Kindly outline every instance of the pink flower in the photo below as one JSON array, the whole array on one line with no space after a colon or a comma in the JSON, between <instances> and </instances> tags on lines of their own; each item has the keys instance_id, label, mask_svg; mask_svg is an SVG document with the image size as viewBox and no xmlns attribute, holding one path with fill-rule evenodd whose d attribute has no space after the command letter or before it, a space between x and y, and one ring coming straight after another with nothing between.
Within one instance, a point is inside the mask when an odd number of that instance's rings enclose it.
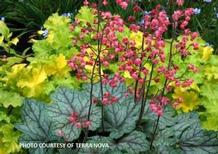
<instances>
[{"instance_id":1,"label":"pink flower","mask_svg":"<svg viewBox=\"0 0 218 154\"><path fill-rule=\"evenodd\" d=\"M78 113L76 112L72 112L68 119L71 124L75 124L78 120Z\"/></svg>"},{"instance_id":2,"label":"pink flower","mask_svg":"<svg viewBox=\"0 0 218 154\"><path fill-rule=\"evenodd\" d=\"M75 123L75 127L78 128L82 128L82 126L80 122L76 122L78 123Z\"/></svg>"},{"instance_id":3,"label":"pink flower","mask_svg":"<svg viewBox=\"0 0 218 154\"><path fill-rule=\"evenodd\" d=\"M107 0L103 0L103 5L105 5L105 7L108 3L108 1Z\"/></svg>"},{"instance_id":4,"label":"pink flower","mask_svg":"<svg viewBox=\"0 0 218 154\"><path fill-rule=\"evenodd\" d=\"M121 0L116 0L116 2L119 6L120 5L121 8L126 9L128 5L128 0L125 1Z\"/></svg>"},{"instance_id":5,"label":"pink flower","mask_svg":"<svg viewBox=\"0 0 218 154\"><path fill-rule=\"evenodd\" d=\"M64 131L62 130L58 130L57 132L57 136L62 137L64 136Z\"/></svg>"},{"instance_id":6,"label":"pink flower","mask_svg":"<svg viewBox=\"0 0 218 154\"><path fill-rule=\"evenodd\" d=\"M140 66L141 62L142 62L140 58L138 58L134 61L135 65Z\"/></svg>"},{"instance_id":7,"label":"pink flower","mask_svg":"<svg viewBox=\"0 0 218 154\"><path fill-rule=\"evenodd\" d=\"M184 4L184 0L177 0L176 2L178 6L182 6Z\"/></svg>"},{"instance_id":8,"label":"pink flower","mask_svg":"<svg viewBox=\"0 0 218 154\"><path fill-rule=\"evenodd\" d=\"M90 4L89 3L88 0L84 0L83 4L86 5Z\"/></svg>"},{"instance_id":9,"label":"pink flower","mask_svg":"<svg viewBox=\"0 0 218 154\"><path fill-rule=\"evenodd\" d=\"M91 121L87 121L89 120L85 121L82 123L82 127L85 128L87 128L91 126Z\"/></svg>"}]
</instances>

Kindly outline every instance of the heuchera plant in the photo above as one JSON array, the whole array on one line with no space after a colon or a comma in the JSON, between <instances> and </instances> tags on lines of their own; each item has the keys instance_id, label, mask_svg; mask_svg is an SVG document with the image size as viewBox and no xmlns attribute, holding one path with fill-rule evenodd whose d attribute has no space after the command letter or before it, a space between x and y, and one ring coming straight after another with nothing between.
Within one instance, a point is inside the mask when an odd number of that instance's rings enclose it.
<instances>
[{"instance_id":1,"label":"heuchera plant","mask_svg":"<svg viewBox=\"0 0 218 154\"><path fill-rule=\"evenodd\" d=\"M82 7L71 26L73 46L81 52L73 54L68 64L79 81L81 80L86 82L80 90L71 89L64 87L58 88L51 96L51 104L47 105L28 99L24 102L22 113L23 122L15 127L23 133L19 143L27 143L32 142L39 143L44 142L49 143L53 142L82 143L97 143L102 142L110 144L108 148L78 149L74 148L70 149L43 149L37 148L29 149L31 153L150 153L218 153L218 143L217 132L203 130L201 127L198 114L194 112L182 114L177 114L174 109L183 101L182 98L171 95L176 87L188 88L193 85L194 79L186 78L181 74L180 69L173 57L178 56L182 59L186 59L199 48L199 44L197 43L198 33L190 31L187 27L193 13L193 8L172 11L172 15L168 15L160 5L157 5L150 13L143 16L143 22L139 24L133 23L128 25L121 19L119 15L113 15L109 12L105 12L101 11L102 5L109 5L107 0L98 1L98 4L93 4L86 0L83 3L87 6ZM116 2L122 9L126 9L131 2L127 0L116 0ZM184 70L197 73L199 68L192 64L187 64ZM136 3L133 11L137 14L142 14L141 9ZM169 30L171 33L171 39L165 41L164 34ZM176 5L182 6L184 1L176 1L171 3L172 7Z\"/></svg>"}]
</instances>

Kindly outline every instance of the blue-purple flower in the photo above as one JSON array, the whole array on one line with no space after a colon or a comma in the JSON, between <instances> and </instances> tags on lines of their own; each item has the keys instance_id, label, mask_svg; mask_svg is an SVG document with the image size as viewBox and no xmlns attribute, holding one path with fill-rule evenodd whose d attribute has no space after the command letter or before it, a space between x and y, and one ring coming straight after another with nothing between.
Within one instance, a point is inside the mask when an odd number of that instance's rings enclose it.
<instances>
[{"instance_id":1,"label":"blue-purple flower","mask_svg":"<svg viewBox=\"0 0 218 154\"><path fill-rule=\"evenodd\" d=\"M204 0L204 2L205 2L209 3L213 1L211 0Z\"/></svg>"},{"instance_id":2,"label":"blue-purple flower","mask_svg":"<svg viewBox=\"0 0 218 154\"><path fill-rule=\"evenodd\" d=\"M74 14L72 13L68 13L70 12L66 13L63 13L62 16L70 17Z\"/></svg>"},{"instance_id":3,"label":"blue-purple flower","mask_svg":"<svg viewBox=\"0 0 218 154\"><path fill-rule=\"evenodd\" d=\"M5 21L5 17L1 16L0 15L0 20L3 21Z\"/></svg>"},{"instance_id":4,"label":"blue-purple flower","mask_svg":"<svg viewBox=\"0 0 218 154\"><path fill-rule=\"evenodd\" d=\"M195 15L200 14L201 13L201 9L199 8L194 8L193 11Z\"/></svg>"}]
</instances>

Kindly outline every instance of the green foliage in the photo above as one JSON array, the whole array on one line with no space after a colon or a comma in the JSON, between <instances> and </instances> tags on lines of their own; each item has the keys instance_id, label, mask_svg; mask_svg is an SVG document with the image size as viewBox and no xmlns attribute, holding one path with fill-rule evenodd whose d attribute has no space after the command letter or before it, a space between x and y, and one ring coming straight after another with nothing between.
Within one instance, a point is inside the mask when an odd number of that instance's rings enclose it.
<instances>
[{"instance_id":1,"label":"green foliage","mask_svg":"<svg viewBox=\"0 0 218 154\"><path fill-rule=\"evenodd\" d=\"M0 76L0 108L4 112L0 112L0 143L3 143L0 149L0 153L18 152L17 141L20 134L13 130L13 123L20 117L13 112L22 104L24 97L33 98L44 101L25 100L22 111L23 123L16 126L23 134L19 142L26 143L31 141L44 142L61 142L65 141L76 142L80 141L83 136L83 129L75 127L68 119L72 112L77 112L83 120L87 118L89 103L89 86L85 87L82 91L75 90L84 82L77 80L68 67L67 62L72 55L76 53L79 47L82 42L78 42L76 47L72 47L72 38L81 34L81 28L87 27L86 22L92 24L96 18L91 8L83 7L75 18L81 21L78 27L76 27L72 33L70 30L70 19L56 14L48 18L44 26L48 31L47 37L42 40L33 40L34 43L33 48L34 53L33 57L19 56L10 48L11 45L16 44L17 40L11 39L11 34L3 21L0 25L0 43L6 52L16 55L5 59L1 59ZM103 91L108 92L119 99L117 103L105 106L104 114L105 130L110 134L106 137L101 136L100 122L102 118L100 114L100 104L93 104L91 111L91 119L92 125L88 128L95 133L95 137L88 138L88 142L96 142L104 141L110 145L109 149L102 149L92 152L107 153L136 153L148 151L148 142L150 142L150 128L143 130L146 134L135 130L139 111L139 104L134 104L133 96L124 96L127 90L126 86L122 83L115 89L105 86ZM218 130L217 110L216 110L218 99L216 95L217 88L216 83L218 78L217 71L217 56L212 54L213 48L206 46L203 40L199 38L200 47L199 51L190 50L192 54L186 60L177 55L173 58L173 62L179 66L180 70L177 76L183 75L184 79L194 78L195 82L189 89L178 87L174 89L174 93L169 94L174 99L181 97L185 100L181 103L180 109L185 112L196 110L200 106L204 107L206 111L199 111L201 115L200 118L205 129L212 130ZM217 136L215 132L205 131L200 127L200 122L196 113L182 113L176 117L175 112L169 111L160 121L159 131L155 141L155 151L158 153L162 152L167 153L171 151L175 153L217 153ZM135 40L137 45L141 46L141 33L133 33L126 27L125 33L119 35L120 39L125 36ZM200 73L194 73L187 71L185 67L188 64L193 64L200 68ZM112 73L118 71L119 62L115 62L110 65L108 70L103 70L103 72L108 71ZM50 149L34 149L29 153L55 153ZM97 83L94 87L93 95L100 100L99 94L100 94L99 86ZM96 48L95 42L91 39L93 34L91 34L80 41L89 42ZM155 93L163 87L152 82L153 93ZM127 86L131 85L132 81L132 77L124 72L123 75L128 81ZM70 153L77 153L73 150L69 149L62 149L59 153L65 153L64 150ZM64 85L65 88L58 88L51 98L48 97L56 88ZM155 116L151 116L149 123L153 127ZM56 136L58 131L63 131L65 136L61 137ZM166 47L166 52L169 52L169 43ZM46 105L42 102L51 102L51 105ZM13 151L5 151L10 148ZM82 150L78 152L88 152ZM150 64L147 63L149 70ZM10 114L15 114L14 116L10 116Z\"/></svg>"},{"instance_id":2,"label":"green foliage","mask_svg":"<svg viewBox=\"0 0 218 154\"><path fill-rule=\"evenodd\" d=\"M82 128L76 128L74 124L70 123L69 120L70 115L74 112L78 113L81 121L86 120L90 101L87 95L87 90L82 91L78 91L70 89L64 88L59 88L52 96L51 94L52 104L50 105L46 105L42 103L31 100L25 101L22 112L23 123L16 125L16 128L23 133L22 137L20 138L20 142L23 143L30 141L36 141L36 143L44 142L48 143L57 141L56 140L57 137L59 141L63 137L59 137L56 135L59 130L64 132L63 138L67 141L75 141L80 135ZM117 129L121 132L116 138L117 140L115 144L112 138L106 138L110 141L109 146L111 143L110 150L119 151L126 151L127 148L130 152L137 153L140 151L144 151L148 149L148 143L144 134L133 130L135 127L135 122L134 116L132 119L133 114L136 115L135 111L129 115L122 111L121 114L115 114L111 113L111 110L106 109L105 112L106 118L105 120L108 124L112 122L108 130L114 134L114 130ZM101 116L100 111L100 107L93 104L91 111L91 126L88 128L93 131L100 127ZM125 112L127 107L132 111L132 104L123 102L121 102L125 110ZM113 93L121 96L124 86L125 85L121 84L121 88L116 90L120 90ZM97 137L93 137L95 138L90 138L88 142L94 142ZM118 119L118 118L122 119L116 125L114 119ZM114 109L117 110L116 104L114 104ZM129 100L132 100L132 96L130 96ZM36 153L37 150L30 152ZM46 152L40 151L44 154ZM128 98L124 99L128 101ZM111 125L115 123L115 126ZM125 130L120 130L120 129L127 129ZM120 128L116 127L119 125ZM126 104L126 109L124 106Z\"/></svg>"},{"instance_id":3,"label":"green foliage","mask_svg":"<svg viewBox=\"0 0 218 154\"><path fill-rule=\"evenodd\" d=\"M65 133L65 137L67 141L72 141L76 139L80 136L81 131L80 127L79 130L76 126L69 123L69 119L70 115L74 112L78 113L78 118L79 116L81 121L85 121L87 118L88 114L89 102L90 104L89 98L87 94L81 91L72 91L71 89L61 88L60 88L56 90L56 91L52 96L52 103L48 108L48 116L52 119L53 117L56 132L58 131L62 131ZM94 105L93 104L90 115L90 120L92 124L89 128L89 129L94 131L95 130L100 127L101 116L100 112L100 108Z\"/></svg>"},{"instance_id":4,"label":"green foliage","mask_svg":"<svg viewBox=\"0 0 218 154\"><path fill-rule=\"evenodd\" d=\"M10 113L8 112L12 109L10 108L9 108L10 110L8 110L4 108L0 107L1 111L0 109L0 153L3 154L11 153L15 153L19 151L20 151L20 146L18 144L18 140L20 136L20 132L15 131L14 125L12 125L16 122L18 122L17 118L18 116L15 110L13 115L8 114Z\"/></svg>"},{"instance_id":5,"label":"green foliage","mask_svg":"<svg viewBox=\"0 0 218 154\"><path fill-rule=\"evenodd\" d=\"M108 145L108 147L103 149L101 148L89 148L89 152L106 154L111 152L116 153L130 153L151 152L161 153L159 152L169 153L173 151L177 153L200 153L204 154L211 153L215 154L218 150L218 136L217 132L202 130L200 121L196 112L188 113L176 115L175 111L168 106L163 117L160 118L157 135L154 142L154 149L149 152L150 132L151 131L145 130L141 132L133 130L129 131L128 128L135 124L134 120L128 118L129 116L120 111L120 113L114 114L109 110L104 110L106 118L105 123L113 123L112 128L115 123L119 123L119 121L114 121L114 119L126 119L121 126L124 129L128 130L119 135L114 138L111 133L114 133L114 129L106 130L110 132L109 136L102 136L100 135L89 137L87 143L103 143ZM42 103L38 103L32 100L27 100L24 104L22 111L23 123L16 126L23 134L20 139L21 143L31 141L51 143L64 140L78 143L76 142L80 135L81 129L74 127L74 123L69 123L68 118L72 112L78 112L82 118L87 118L86 115L88 109L89 97L86 96L86 89L82 91L78 91L64 88L59 88L52 96L53 102L50 106ZM99 123L101 118L100 112L97 105L93 104L91 120L92 123L90 129L93 130L98 134ZM157 118L148 110L144 116L145 125L150 120L153 126ZM122 95L123 84L121 82L119 90L114 91L115 94ZM73 153L86 153L88 149L82 147L80 150ZM71 149L62 149L58 153L73 152ZM63 131L63 136L57 136L57 131L61 131ZM126 103L126 107L131 109L133 105ZM116 104L108 105L108 107L114 106L114 110L116 110ZM41 149L40 154L47 153ZM128 96L127 100L132 98L132 96ZM110 88L106 87L104 90ZM32 151L31 152L36 153L36 151ZM107 116L111 114L112 116Z\"/></svg>"},{"instance_id":6,"label":"green foliage","mask_svg":"<svg viewBox=\"0 0 218 154\"><path fill-rule=\"evenodd\" d=\"M0 127L0 138L1 136L0 144L1 142L0 149L0 153L14 153L19 151L20 149L20 148L17 142L18 142L18 138L20 137L20 133L16 131L14 131L14 126L12 124L8 123L9 124L4 124L4 125Z\"/></svg>"},{"instance_id":7,"label":"green foliage","mask_svg":"<svg viewBox=\"0 0 218 154\"><path fill-rule=\"evenodd\" d=\"M25 97L32 98L36 98L48 102L50 101L48 96L57 86L64 85L70 87L79 87L80 82L76 81L75 77L71 77L69 68L67 64L67 60L66 56L69 58L71 54L76 51L71 44L71 36L69 28L69 18L58 16L57 14L48 19L50 20L44 25L51 31L48 38L44 40L36 41L34 48L35 53L33 57L29 57L25 55L18 55L10 46L17 44L17 38L11 39L12 34L7 27L6 24L0 21L0 46L3 47L4 51L15 56L1 58L0 65L0 90L1 94L0 99L0 110L2 110L4 114L4 119L10 116L10 114L14 114L14 110L19 110L19 106L21 106ZM13 144L11 144L4 142L1 148L4 152L2 153L10 153L5 151L5 149L11 149L15 144L17 140L14 140ZM14 120L10 120L9 123L12 128L11 132L13 129ZM4 120L1 124L2 127L8 124ZM16 115L17 120L20 120L19 115ZM14 153L20 149L15 148ZM67 34L62 36L63 32ZM0 140L1 144L4 141ZM6 113L9 112L9 115Z\"/></svg>"},{"instance_id":8,"label":"green foliage","mask_svg":"<svg viewBox=\"0 0 218 154\"><path fill-rule=\"evenodd\" d=\"M42 26L49 16L56 12L60 13L61 14L69 12L71 12L74 14L76 13L77 9L81 6L82 2L83 1L69 0L55 0L57 1L49 0L39 0L35 1L29 0L3 0L2 4L7 4L6 8L5 6L5 11L2 15L6 16L6 18L15 22L19 23L21 27L16 27L16 25L14 25L16 29L21 29L25 30L24 32L31 30L36 30L40 28Z\"/></svg>"},{"instance_id":9,"label":"green foliage","mask_svg":"<svg viewBox=\"0 0 218 154\"><path fill-rule=\"evenodd\" d=\"M93 9L92 9L88 7L82 7L79 11L75 18L75 19L79 19L82 23L83 21L84 26L87 22L93 24L96 17L96 15L94 15L94 13Z\"/></svg>"},{"instance_id":10,"label":"green foliage","mask_svg":"<svg viewBox=\"0 0 218 154\"><path fill-rule=\"evenodd\" d=\"M2 104L4 108L8 108L9 106L18 107L16 106L21 106L22 101L23 103L23 98L18 94L14 92L11 92L0 90L1 95L0 98L1 106Z\"/></svg>"},{"instance_id":11,"label":"green foliage","mask_svg":"<svg viewBox=\"0 0 218 154\"><path fill-rule=\"evenodd\" d=\"M36 143L40 143L54 141L56 140L56 134L51 130L53 129L51 120L46 117L48 117L47 112L43 112L44 108L45 110L45 106L43 103L32 101L34 100L26 100L24 104L22 112L22 116L24 123L19 125L16 125L16 128L23 133L22 137L21 137L19 142L24 144L27 143L33 142ZM39 147L35 149L30 149L30 152L33 153L44 153L51 152L54 150L52 149L47 149L39 148Z\"/></svg>"},{"instance_id":12,"label":"green foliage","mask_svg":"<svg viewBox=\"0 0 218 154\"><path fill-rule=\"evenodd\" d=\"M187 113L176 116L174 114L168 115L170 114L165 114L165 116L160 119L159 132L158 136L156 137L157 139L155 142L155 146L156 146L158 150L162 151L164 153L171 153L169 152L173 151L176 153L186 153L195 154L200 153L204 154L211 153L217 153L218 149L218 136L217 132L203 130L201 127L200 121L198 117L198 113Z\"/></svg>"},{"instance_id":13,"label":"green foliage","mask_svg":"<svg viewBox=\"0 0 218 154\"><path fill-rule=\"evenodd\" d=\"M135 129L136 121L138 118L138 113L140 106L139 104L133 104L134 100L133 96L126 97L125 94L127 91L125 84L120 84L118 87L112 88L109 86L104 86L104 90L103 88L104 93L109 93L113 96L117 98L119 98L117 103L110 105L105 106L105 120L104 118L105 124L105 129L106 131L110 131L110 137L116 139L124 135L124 134L132 132ZM101 86L97 83L94 88L94 93L93 95L97 98L99 98L100 91L99 87Z\"/></svg>"},{"instance_id":14,"label":"green foliage","mask_svg":"<svg viewBox=\"0 0 218 154\"><path fill-rule=\"evenodd\" d=\"M65 55L68 59L74 53L77 51L72 45L72 35L70 32L70 27L69 29L70 22L70 18L62 16L59 16L58 14L54 14L50 17L49 17L47 21L45 22L44 27L48 30L48 34L46 38L42 40L34 40L33 49L33 51L35 55L35 57L40 58L38 57L43 58L52 55L57 55L61 53Z\"/></svg>"},{"instance_id":15,"label":"green foliage","mask_svg":"<svg viewBox=\"0 0 218 154\"><path fill-rule=\"evenodd\" d=\"M136 154L137 153L146 151L149 149L148 145L148 141L146 140L146 136L142 132L136 131L134 131L129 134L125 136L124 136L116 141L109 137L105 137L95 136L90 138L87 142L88 143L108 143L109 147L109 149L105 148L101 149L93 149L92 153L98 153L107 154L111 153L115 154L124 153L132 153ZM83 152L83 150L86 152L90 152L90 151L82 149Z\"/></svg>"},{"instance_id":16,"label":"green foliage","mask_svg":"<svg viewBox=\"0 0 218 154\"><path fill-rule=\"evenodd\" d=\"M6 52L10 54L15 54L16 56L16 52L13 49L9 48L13 45L16 45L18 42L19 41L18 38L14 37L16 38L10 38L12 37L12 33L10 33L10 31L6 24L2 21L0 21L0 47L2 47Z\"/></svg>"}]
</instances>

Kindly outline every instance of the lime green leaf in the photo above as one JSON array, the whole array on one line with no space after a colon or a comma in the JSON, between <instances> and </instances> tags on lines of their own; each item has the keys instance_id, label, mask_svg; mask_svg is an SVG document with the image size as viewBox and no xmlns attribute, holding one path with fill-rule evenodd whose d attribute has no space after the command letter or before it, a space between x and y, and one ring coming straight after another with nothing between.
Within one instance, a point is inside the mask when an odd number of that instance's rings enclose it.
<instances>
[{"instance_id":1,"label":"lime green leaf","mask_svg":"<svg viewBox=\"0 0 218 154\"><path fill-rule=\"evenodd\" d=\"M95 20L96 16L93 9L90 8L86 6L82 7L79 11L79 12L76 16L75 18L84 23L85 25L87 21L88 22L90 22L88 23L93 24L94 22L94 18Z\"/></svg>"},{"instance_id":2,"label":"lime green leaf","mask_svg":"<svg viewBox=\"0 0 218 154\"><path fill-rule=\"evenodd\" d=\"M34 51L36 57L38 57L42 58L47 57L51 55L63 54L68 58L75 52L78 50L72 46L72 35L69 27L70 23L70 19L66 17L62 16L60 16L56 13L49 17L47 21L45 22L44 26L48 31L48 35L45 39L41 40L38 40L34 41L33 47L33 51Z\"/></svg>"},{"instance_id":3,"label":"lime green leaf","mask_svg":"<svg viewBox=\"0 0 218 154\"><path fill-rule=\"evenodd\" d=\"M16 38L13 38L10 42L15 45L18 45L16 44L20 41L19 40L16 36Z\"/></svg>"},{"instance_id":4,"label":"lime green leaf","mask_svg":"<svg viewBox=\"0 0 218 154\"><path fill-rule=\"evenodd\" d=\"M18 144L18 138L20 137L20 133L16 131L14 131L14 128L12 124L6 124L0 127L0 134L4 134L3 135L0 140L0 154L2 150L4 152L3 154L15 153L19 151L20 150L20 146Z\"/></svg>"},{"instance_id":5,"label":"lime green leaf","mask_svg":"<svg viewBox=\"0 0 218 154\"><path fill-rule=\"evenodd\" d=\"M4 121L8 123L10 122L10 118L9 117L5 112L1 111L0 112L0 122Z\"/></svg>"},{"instance_id":6,"label":"lime green leaf","mask_svg":"<svg viewBox=\"0 0 218 154\"><path fill-rule=\"evenodd\" d=\"M7 91L0 90L1 95L0 96L0 105L2 105L6 108L10 106L10 105L14 107L16 107L21 106L21 105L23 101L23 97L18 94L18 93Z\"/></svg>"},{"instance_id":7,"label":"lime green leaf","mask_svg":"<svg viewBox=\"0 0 218 154\"><path fill-rule=\"evenodd\" d=\"M178 87L174 89L174 92L172 96L175 99L179 99L182 101L177 105L177 109L182 109L184 112L188 112L193 110L197 108L199 104L199 100L198 95L195 91L191 91L185 88Z\"/></svg>"},{"instance_id":8,"label":"lime green leaf","mask_svg":"<svg viewBox=\"0 0 218 154\"><path fill-rule=\"evenodd\" d=\"M0 21L0 34L7 39L10 37L10 33L9 29L6 24L2 21Z\"/></svg>"}]
</instances>

